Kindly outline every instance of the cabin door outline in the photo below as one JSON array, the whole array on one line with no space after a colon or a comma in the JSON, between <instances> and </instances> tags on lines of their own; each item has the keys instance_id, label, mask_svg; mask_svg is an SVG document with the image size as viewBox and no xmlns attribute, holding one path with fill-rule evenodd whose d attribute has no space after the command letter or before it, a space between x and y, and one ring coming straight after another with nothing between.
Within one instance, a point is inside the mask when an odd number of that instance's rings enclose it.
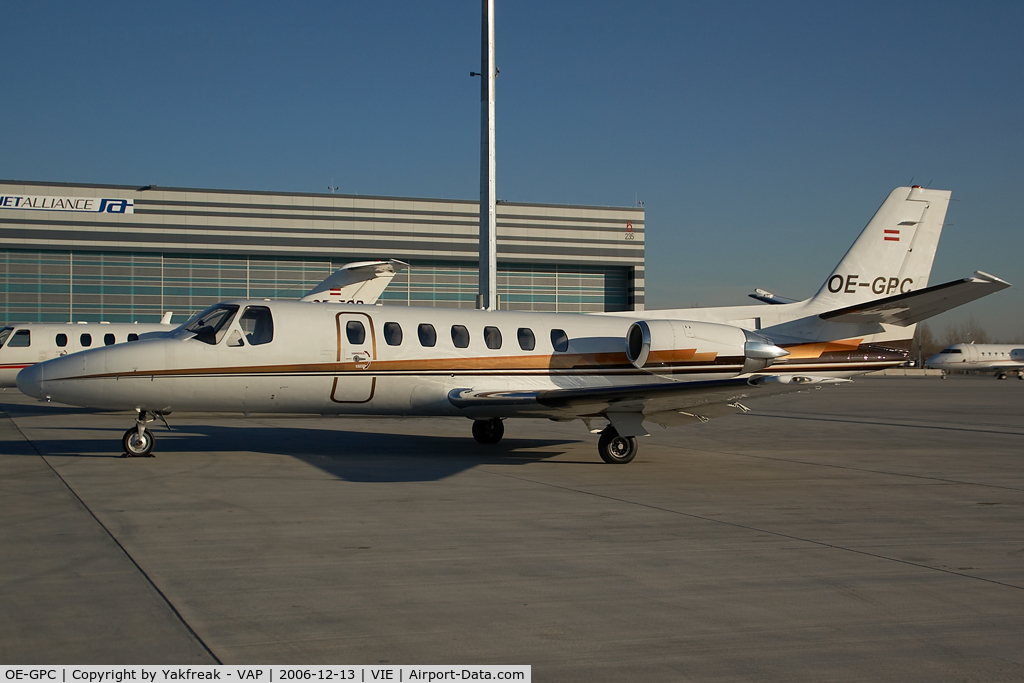
<instances>
[{"instance_id":1,"label":"cabin door outline","mask_svg":"<svg viewBox=\"0 0 1024 683\"><path fill-rule=\"evenodd\" d=\"M373 399L376 387L376 378L369 373L377 355L375 329L371 315L364 313L343 312L336 315L337 362L340 372L334 376L331 393L331 402L353 404L367 403ZM349 343L345 328L348 322L355 320L362 322L367 331L362 344L356 346Z\"/></svg>"}]
</instances>

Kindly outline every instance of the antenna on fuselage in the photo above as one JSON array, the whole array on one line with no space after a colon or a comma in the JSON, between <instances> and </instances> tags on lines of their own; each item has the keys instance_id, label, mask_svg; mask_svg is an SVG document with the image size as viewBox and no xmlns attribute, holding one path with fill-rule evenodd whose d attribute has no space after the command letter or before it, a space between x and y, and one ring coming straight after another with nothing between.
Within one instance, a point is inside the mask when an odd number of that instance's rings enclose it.
<instances>
[{"instance_id":1,"label":"antenna on fuselage","mask_svg":"<svg viewBox=\"0 0 1024 683\"><path fill-rule=\"evenodd\" d=\"M479 291L477 299L477 308L497 310L496 275L496 210L495 153L495 78L497 74L495 63L494 19L494 0L482 0L482 30L481 73L471 72L471 76L481 76L481 153L479 263Z\"/></svg>"}]
</instances>

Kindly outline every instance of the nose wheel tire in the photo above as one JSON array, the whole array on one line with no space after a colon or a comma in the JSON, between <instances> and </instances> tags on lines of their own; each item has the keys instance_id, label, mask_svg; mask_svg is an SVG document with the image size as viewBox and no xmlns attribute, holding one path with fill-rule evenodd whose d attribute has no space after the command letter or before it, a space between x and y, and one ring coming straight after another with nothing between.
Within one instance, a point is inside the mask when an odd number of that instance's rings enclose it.
<instances>
[{"instance_id":1,"label":"nose wheel tire","mask_svg":"<svg viewBox=\"0 0 1024 683\"><path fill-rule=\"evenodd\" d=\"M609 425L601 434L598 445L598 451L603 461L610 464L625 464L631 462L635 457L638 451L638 442L636 437L621 437L613 427Z\"/></svg>"},{"instance_id":2,"label":"nose wheel tire","mask_svg":"<svg viewBox=\"0 0 1024 683\"><path fill-rule=\"evenodd\" d=\"M150 457L155 444L154 436L150 430L144 429L140 438L137 427L134 427L125 432L122 438L122 444L124 451L124 457Z\"/></svg>"},{"instance_id":3,"label":"nose wheel tire","mask_svg":"<svg viewBox=\"0 0 1024 683\"><path fill-rule=\"evenodd\" d=\"M496 444L502 439L504 432L503 421L499 418L494 418L490 419L482 419L473 421L472 433L476 441L482 444Z\"/></svg>"}]
</instances>

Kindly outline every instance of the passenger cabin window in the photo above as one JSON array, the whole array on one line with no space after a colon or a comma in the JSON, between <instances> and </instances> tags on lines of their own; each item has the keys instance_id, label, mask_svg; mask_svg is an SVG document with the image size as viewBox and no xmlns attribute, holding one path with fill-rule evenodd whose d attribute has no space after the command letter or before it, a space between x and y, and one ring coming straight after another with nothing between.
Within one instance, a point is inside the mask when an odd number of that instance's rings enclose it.
<instances>
[{"instance_id":1,"label":"passenger cabin window","mask_svg":"<svg viewBox=\"0 0 1024 683\"><path fill-rule=\"evenodd\" d=\"M84 333L80 335L80 342L81 346L86 347L90 347L92 342L91 334Z\"/></svg>"},{"instance_id":2,"label":"passenger cabin window","mask_svg":"<svg viewBox=\"0 0 1024 683\"><path fill-rule=\"evenodd\" d=\"M527 328L519 328L517 332L518 342L522 350L531 351L535 349L536 343L535 336L531 329Z\"/></svg>"},{"instance_id":3,"label":"passenger cabin window","mask_svg":"<svg viewBox=\"0 0 1024 683\"><path fill-rule=\"evenodd\" d=\"M186 325L185 330L194 333L193 339L211 345L219 343L226 333L230 323L239 308L235 305L223 305L219 304L208 309L195 318L192 322Z\"/></svg>"},{"instance_id":4,"label":"passenger cabin window","mask_svg":"<svg viewBox=\"0 0 1024 683\"><path fill-rule=\"evenodd\" d=\"M129 342L138 341L139 337L139 335L135 333L129 333L127 336L127 341Z\"/></svg>"},{"instance_id":5,"label":"passenger cabin window","mask_svg":"<svg viewBox=\"0 0 1024 683\"><path fill-rule=\"evenodd\" d=\"M564 330L558 329L551 329L551 342L555 351L564 352L568 350L568 338Z\"/></svg>"},{"instance_id":6,"label":"passenger cabin window","mask_svg":"<svg viewBox=\"0 0 1024 683\"><path fill-rule=\"evenodd\" d=\"M470 338L469 331L465 326L459 325L452 325L451 332L452 340L455 347L460 348L466 348L469 346Z\"/></svg>"},{"instance_id":7,"label":"passenger cabin window","mask_svg":"<svg viewBox=\"0 0 1024 683\"><path fill-rule=\"evenodd\" d=\"M430 324L419 324L418 329L418 336L421 346L428 347L435 347L437 338L435 328Z\"/></svg>"},{"instance_id":8,"label":"passenger cabin window","mask_svg":"<svg viewBox=\"0 0 1024 683\"><path fill-rule=\"evenodd\" d=\"M386 322L383 327L383 332L386 343L392 346L400 346L403 340L403 333L400 324L393 322Z\"/></svg>"},{"instance_id":9,"label":"passenger cabin window","mask_svg":"<svg viewBox=\"0 0 1024 683\"><path fill-rule=\"evenodd\" d=\"M254 346L272 342L274 330L272 314L269 308L264 306L248 306L238 321L248 343Z\"/></svg>"},{"instance_id":10,"label":"passenger cabin window","mask_svg":"<svg viewBox=\"0 0 1024 683\"><path fill-rule=\"evenodd\" d=\"M67 334L62 333L58 333L55 338L55 342L57 346L62 348L67 346L68 340Z\"/></svg>"},{"instance_id":11,"label":"passenger cabin window","mask_svg":"<svg viewBox=\"0 0 1024 683\"><path fill-rule=\"evenodd\" d=\"M361 322L356 320L351 320L346 323L346 335L349 343L353 345L360 345L364 343L366 335L365 328Z\"/></svg>"},{"instance_id":12,"label":"passenger cabin window","mask_svg":"<svg viewBox=\"0 0 1024 683\"><path fill-rule=\"evenodd\" d=\"M30 330L26 329L18 329L10 339L7 345L9 347L29 347L31 344L31 338Z\"/></svg>"},{"instance_id":13,"label":"passenger cabin window","mask_svg":"<svg viewBox=\"0 0 1024 683\"><path fill-rule=\"evenodd\" d=\"M104 334L104 344L108 346L115 344L115 335L111 333Z\"/></svg>"},{"instance_id":14,"label":"passenger cabin window","mask_svg":"<svg viewBox=\"0 0 1024 683\"><path fill-rule=\"evenodd\" d=\"M484 339L486 346L490 349L500 349L502 344L502 338L499 328L492 326L486 326L484 329Z\"/></svg>"},{"instance_id":15,"label":"passenger cabin window","mask_svg":"<svg viewBox=\"0 0 1024 683\"><path fill-rule=\"evenodd\" d=\"M2 348L9 337L14 328L10 327L7 327L5 328L0 328L0 348Z\"/></svg>"}]
</instances>

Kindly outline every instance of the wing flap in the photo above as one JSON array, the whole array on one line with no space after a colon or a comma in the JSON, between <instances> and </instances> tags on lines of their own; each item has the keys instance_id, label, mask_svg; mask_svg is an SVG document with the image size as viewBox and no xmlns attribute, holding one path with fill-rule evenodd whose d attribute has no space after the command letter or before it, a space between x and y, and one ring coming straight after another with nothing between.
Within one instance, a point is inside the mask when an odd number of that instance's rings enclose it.
<instances>
[{"instance_id":1,"label":"wing flap","mask_svg":"<svg viewBox=\"0 0 1024 683\"><path fill-rule=\"evenodd\" d=\"M910 292L823 313L819 317L830 322L851 323L881 323L905 327L922 321L951 309L1011 286L1008 282L978 270L970 277Z\"/></svg>"}]
</instances>

